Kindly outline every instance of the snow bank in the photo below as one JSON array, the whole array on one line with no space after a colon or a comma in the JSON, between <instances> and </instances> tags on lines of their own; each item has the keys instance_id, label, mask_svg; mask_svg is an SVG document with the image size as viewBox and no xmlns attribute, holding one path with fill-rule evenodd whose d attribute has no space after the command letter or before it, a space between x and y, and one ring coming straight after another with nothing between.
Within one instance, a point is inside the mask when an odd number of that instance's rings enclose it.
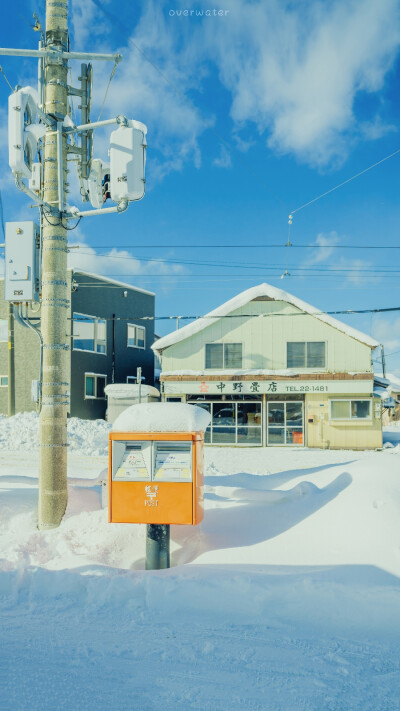
<instances>
[{"instance_id":1,"label":"snow bank","mask_svg":"<svg viewBox=\"0 0 400 711\"><path fill-rule=\"evenodd\" d=\"M70 418L67 423L69 452L90 456L106 456L108 449L108 433L111 425L102 420L84 420L77 418ZM23 451L37 451L39 438L39 415L34 412L19 413L12 417L0 416L0 450Z\"/></svg>"},{"instance_id":2,"label":"snow bank","mask_svg":"<svg viewBox=\"0 0 400 711\"><path fill-rule=\"evenodd\" d=\"M198 432L206 430L211 420L210 414L202 408L192 405L181 403L148 403L133 405L119 415L113 425L113 430L123 432Z\"/></svg>"}]
</instances>

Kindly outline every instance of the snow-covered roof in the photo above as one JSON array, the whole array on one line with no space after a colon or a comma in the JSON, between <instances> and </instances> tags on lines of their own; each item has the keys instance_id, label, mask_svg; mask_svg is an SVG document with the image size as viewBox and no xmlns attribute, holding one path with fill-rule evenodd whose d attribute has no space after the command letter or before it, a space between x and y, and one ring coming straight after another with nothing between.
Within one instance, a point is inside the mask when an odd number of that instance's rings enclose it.
<instances>
[{"instance_id":1,"label":"snow-covered roof","mask_svg":"<svg viewBox=\"0 0 400 711\"><path fill-rule=\"evenodd\" d=\"M112 399L124 399L137 398L139 391L139 385L135 383L130 383L126 384L122 383L110 384L105 387L105 392L108 397ZM141 384L141 397L159 397L160 394L158 390L152 386Z\"/></svg>"},{"instance_id":2,"label":"snow-covered roof","mask_svg":"<svg viewBox=\"0 0 400 711\"><path fill-rule=\"evenodd\" d=\"M118 417L113 425L113 430L119 432L198 432L206 430L211 420L210 413L202 408L191 404L162 402L162 403L135 404L123 411Z\"/></svg>"},{"instance_id":3,"label":"snow-covered roof","mask_svg":"<svg viewBox=\"0 0 400 711\"><path fill-rule=\"evenodd\" d=\"M373 338L320 311L314 307L283 290L277 288L266 283L264 283L244 291L207 314L203 317L161 338L152 345L152 349L158 354L165 348L188 338L209 326L216 320L244 306L253 300L260 297L267 297L272 300L287 302L302 311L311 315L338 330L372 348L379 345Z\"/></svg>"}]
</instances>

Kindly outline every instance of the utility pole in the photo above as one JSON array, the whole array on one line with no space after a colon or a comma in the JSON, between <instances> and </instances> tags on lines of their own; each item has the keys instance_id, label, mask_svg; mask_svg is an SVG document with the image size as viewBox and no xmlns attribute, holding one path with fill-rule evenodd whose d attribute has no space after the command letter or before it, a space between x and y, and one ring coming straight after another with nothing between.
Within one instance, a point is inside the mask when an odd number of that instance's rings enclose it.
<instances>
[{"instance_id":1,"label":"utility pole","mask_svg":"<svg viewBox=\"0 0 400 711\"><path fill-rule=\"evenodd\" d=\"M13 304L9 302L8 309L8 417L15 415L15 370L14 347L14 325Z\"/></svg>"},{"instance_id":2,"label":"utility pole","mask_svg":"<svg viewBox=\"0 0 400 711\"><path fill-rule=\"evenodd\" d=\"M17 304L41 301L41 389L38 529L56 528L61 522L67 505L67 418L69 403L69 372L71 344L67 326L70 315L70 302L67 278L67 221L98 215L125 212L131 203L142 199L145 193L146 125L122 115L96 122L90 122L92 64L81 64L80 89L68 85L68 60L114 61L111 80L122 57L118 54L70 52L68 35L68 0L46 0L46 16L45 31L37 49L0 48L0 55L37 58L39 62L39 94L30 87L18 88L9 96L9 165L14 175L17 188L25 193L40 208L41 240L36 240L34 223L24 223L26 231L26 253L15 252L14 232L6 233L6 252L9 247L13 256L7 263L5 283L8 301ZM94 209L84 210L66 204L67 184L67 157L69 153L79 155L78 174L83 202L90 202ZM110 137L109 164L92 158L93 130L105 126L116 126ZM68 94L81 97L81 123L75 126L71 119L64 126L64 120L68 114ZM15 257L19 266L31 279L16 279ZM13 390L13 368L9 366L10 394ZM36 331L28 317L21 320ZM111 207L103 207L108 199L115 204ZM42 29L36 17L35 29ZM36 254L41 245L42 260ZM74 134L79 137L80 145L75 142ZM25 234L19 226L16 234Z\"/></svg>"},{"instance_id":3,"label":"utility pole","mask_svg":"<svg viewBox=\"0 0 400 711\"><path fill-rule=\"evenodd\" d=\"M382 374L385 379L386 377L386 364L385 359L384 348L383 344L380 344L381 355L382 367Z\"/></svg>"},{"instance_id":4,"label":"utility pole","mask_svg":"<svg viewBox=\"0 0 400 711\"><path fill-rule=\"evenodd\" d=\"M59 212L43 218L42 243L42 291L41 328L43 340L43 361L42 406L40 417L40 447L38 529L54 528L59 525L64 514L67 502L67 415L69 400L69 357L70 345L67 341L67 319L69 315L69 306L67 278L67 231L62 219L65 186L67 155L66 135L57 136L68 109L67 104L68 62L64 57L46 56L44 72L44 112L57 118L57 131L48 126L44 139L43 154L43 201L58 208ZM46 0L45 48L58 51L68 52L68 0L60 0L56 3Z\"/></svg>"}]
</instances>

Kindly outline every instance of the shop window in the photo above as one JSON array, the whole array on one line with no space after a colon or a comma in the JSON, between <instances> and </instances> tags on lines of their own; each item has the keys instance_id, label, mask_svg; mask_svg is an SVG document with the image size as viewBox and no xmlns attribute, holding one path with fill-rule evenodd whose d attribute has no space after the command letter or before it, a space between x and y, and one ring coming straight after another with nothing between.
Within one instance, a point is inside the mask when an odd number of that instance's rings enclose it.
<instances>
[{"instance_id":1,"label":"shop window","mask_svg":"<svg viewBox=\"0 0 400 711\"><path fill-rule=\"evenodd\" d=\"M8 387L8 376L5 375L3 376L4 375L0 376L0 387Z\"/></svg>"},{"instance_id":2,"label":"shop window","mask_svg":"<svg viewBox=\"0 0 400 711\"><path fill-rule=\"evenodd\" d=\"M326 346L325 342L287 342L287 368L325 368L325 356Z\"/></svg>"},{"instance_id":3,"label":"shop window","mask_svg":"<svg viewBox=\"0 0 400 711\"><path fill-rule=\"evenodd\" d=\"M333 400L330 400L330 420L360 420L371 419L371 399L363 399L359 400L355 399L341 399Z\"/></svg>"},{"instance_id":4,"label":"shop window","mask_svg":"<svg viewBox=\"0 0 400 711\"><path fill-rule=\"evenodd\" d=\"M85 373L85 399L105 399L106 375L90 373Z\"/></svg>"},{"instance_id":5,"label":"shop window","mask_svg":"<svg viewBox=\"0 0 400 711\"><path fill-rule=\"evenodd\" d=\"M8 323L6 319L0 319L0 342L7 342L8 340Z\"/></svg>"},{"instance_id":6,"label":"shop window","mask_svg":"<svg viewBox=\"0 0 400 711\"><path fill-rule=\"evenodd\" d=\"M212 343L205 346L205 369L238 369L242 368L242 343Z\"/></svg>"},{"instance_id":7,"label":"shop window","mask_svg":"<svg viewBox=\"0 0 400 711\"><path fill-rule=\"evenodd\" d=\"M132 324L127 324L127 346L136 348L145 349L145 328Z\"/></svg>"},{"instance_id":8,"label":"shop window","mask_svg":"<svg viewBox=\"0 0 400 711\"><path fill-rule=\"evenodd\" d=\"M96 317L78 313L74 313L73 318L73 350L79 350L102 354L106 354L106 345L107 339L106 324L106 320Z\"/></svg>"},{"instance_id":9,"label":"shop window","mask_svg":"<svg viewBox=\"0 0 400 711\"><path fill-rule=\"evenodd\" d=\"M261 402L245 401L247 402L227 401L209 402L197 400L192 400L188 403L201 407L206 410L211 414L212 420L210 425L205 432L205 442L213 444L225 444L262 445L262 406Z\"/></svg>"}]
</instances>

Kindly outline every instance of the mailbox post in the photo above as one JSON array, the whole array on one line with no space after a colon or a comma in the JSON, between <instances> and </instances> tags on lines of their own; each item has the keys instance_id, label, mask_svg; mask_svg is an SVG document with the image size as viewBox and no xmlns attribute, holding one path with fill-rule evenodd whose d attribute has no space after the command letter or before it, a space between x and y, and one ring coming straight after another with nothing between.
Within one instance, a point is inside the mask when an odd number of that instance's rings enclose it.
<instances>
[{"instance_id":1,"label":"mailbox post","mask_svg":"<svg viewBox=\"0 0 400 711\"><path fill-rule=\"evenodd\" d=\"M147 525L146 556L146 569L156 569L169 567L169 524L196 525L202 521L204 513L203 502L203 458L204 432L209 423L209 413L196 406L173 403L134 404L118 417L109 436L109 523L142 523Z\"/></svg>"}]
</instances>

